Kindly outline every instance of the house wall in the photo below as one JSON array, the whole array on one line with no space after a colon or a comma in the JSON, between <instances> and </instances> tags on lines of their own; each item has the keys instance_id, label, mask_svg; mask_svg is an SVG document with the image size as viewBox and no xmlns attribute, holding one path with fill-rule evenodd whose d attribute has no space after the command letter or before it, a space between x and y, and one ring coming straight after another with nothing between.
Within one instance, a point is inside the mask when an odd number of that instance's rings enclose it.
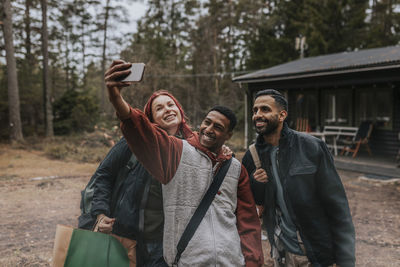
<instances>
[{"instance_id":1,"label":"house wall","mask_svg":"<svg viewBox=\"0 0 400 267\"><path fill-rule=\"evenodd\" d=\"M335 90L350 90L349 97L351 98L348 103L351 103L350 111L350 120L344 124L350 126L358 126L360 118L357 118L356 104L358 100L356 92L362 88L374 87L378 88L390 86L393 90L392 105L393 105L391 126L384 129L375 128L371 134L370 145L373 154L390 156L394 159L397 154L400 147L399 135L400 131L400 82L384 83L380 79L380 83L369 84L360 83L355 86L351 86L348 84L343 84L340 86L335 85ZM332 86L328 86L320 87L315 86L311 87L305 86L301 88L289 88L282 84L277 84L273 87L267 83L250 83L247 88L248 100L248 110L249 130L248 128L249 143L254 140L256 135L251 120L251 112L254 96L257 91L268 88L273 88L278 90L287 95L289 106L289 113L288 122L291 128L296 128L296 119L300 113L296 107L296 100L298 104L298 97L299 93L313 93L318 99L317 104L312 107L307 106L308 112L301 112L301 116L307 116L314 108L316 114L312 120L312 130L315 131L318 127L321 131L325 123L323 111L327 104L325 98L323 97L327 90L332 90Z\"/></svg>"},{"instance_id":2,"label":"house wall","mask_svg":"<svg viewBox=\"0 0 400 267\"><path fill-rule=\"evenodd\" d=\"M375 129L371 135L370 146L373 153L381 155L389 155L395 157L397 154L400 147L399 135L400 133L400 84L396 84L394 89L393 96L393 128L389 130Z\"/></svg>"}]
</instances>

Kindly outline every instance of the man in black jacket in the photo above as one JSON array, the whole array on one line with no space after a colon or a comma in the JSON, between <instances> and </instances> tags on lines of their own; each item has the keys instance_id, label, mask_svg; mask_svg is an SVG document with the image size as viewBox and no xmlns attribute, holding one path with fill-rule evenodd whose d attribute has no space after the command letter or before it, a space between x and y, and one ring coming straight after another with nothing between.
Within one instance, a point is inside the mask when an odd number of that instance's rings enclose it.
<instances>
[{"instance_id":1,"label":"man in black jacket","mask_svg":"<svg viewBox=\"0 0 400 267\"><path fill-rule=\"evenodd\" d=\"M262 168L256 170L251 152L247 151L243 159L243 163L250 176L252 190L257 204L264 206L263 220L266 227L270 244L272 248L271 253L276 266L330 266L351 267L355 265L355 233L345 191L334 165L333 159L325 143L321 140L307 134L298 132L288 128L285 120L288 114L287 101L278 91L270 89L257 92L253 108L253 121L258 135L255 146L260 159Z\"/></svg>"},{"instance_id":2,"label":"man in black jacket","mask_svg":"<svg viewBox=\"0 0 400 267\"><path fill-rule=\"evenodd\" d=\"M92 229L94 221L100 216L99 231L106 233L113 233L137 241L137 266L152 266L163 267L167 266L163 259L162 243L164 220L162 201L161 184L151 176L139 162L133 156L124 137L109 151L109 152L97 169L92 178L94 185L93 199L90 209L89 214L82 214L79 218L79 228Z\"/></svg>"}]
</instances>

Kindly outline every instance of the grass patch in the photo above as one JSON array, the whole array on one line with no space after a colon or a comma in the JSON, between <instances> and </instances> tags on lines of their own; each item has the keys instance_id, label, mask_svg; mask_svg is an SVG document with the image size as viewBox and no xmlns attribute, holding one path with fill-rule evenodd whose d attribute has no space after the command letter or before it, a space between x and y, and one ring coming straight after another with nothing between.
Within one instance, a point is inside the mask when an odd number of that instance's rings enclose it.
<instances>
[{"instance_id":1,"label":"grass patch","mask_svg":"<svg viewBox=\"0 0 400 267\"><path fill-rule=\"evenodd\" d=\"M82 145L76 145L76 144L65 141L61 143L57 143L47 144L44 150L46 156L52 159L62 160L83 162L87 162L92 163L101 161L109 151L111 147L103 145L98 145L100 146L93 147Z\"/></svg>"},{"instance_id":2,"label":"grass patch","mask_svg":"<svg viewBox=\"0 0 400 267\"><path fill-rule=\"evenodd\" d=\"M72 136L68 137L64 137L58 140L54 140L45 144L43 150L46 156L52 159L92 163L101 161L112 147L112 143L108 143L104 142L101 138L94 138L94 140L85 136Z\"/></svg>"},{"instance_id":3,"label":"grass patch","mask_svg":"<svg viewBox=\"0 0 400 267\"><path fill-rule=\"evenodd\" d=\"M90 163L96 163L101 161L106 155L111 148L120 138L119 132L106 131L103 129L89 133L77 134L66 136L56 136L52 138L29 137L25 139L25 141L13 144L12 147L16 149L22 149L30 151L39 151L43 152L45 156L51 159Z\"/></svg>"},{"instance_id":4,"label":"grass patch","mask_svg":"<svg viewBox=\"0 0 400 267\"><path fill-rule=\"evenodd\" d=\"M18 177L18 175L11 174L9 175L5 174L7 175L0 175L0 181L6 181L13 180L13 179Z\"/></svg>"},{"instance_id":5,"label":"grass patch","mask_svg":"<svg viewBox=\"0 0 400 267\"><path fill-rule=\"evenodd\" d=\"M79 162L92 163L97 163L104 159L104 158L113 145L119 140L121 136L119 130L115 130L114 127L110 130L106 130L105 128L99 128L90 133L76 134L65 136L56 136L52 138L29 137L25 139L25 141L16 143L12 145L13 148L34 151L40 151L44 153L44 155L50 159ZM235 132L231 139L225 144L238 156L242 155L245 150L244 145L244 137L242 132Z\"/></svg>"}]
</instances>

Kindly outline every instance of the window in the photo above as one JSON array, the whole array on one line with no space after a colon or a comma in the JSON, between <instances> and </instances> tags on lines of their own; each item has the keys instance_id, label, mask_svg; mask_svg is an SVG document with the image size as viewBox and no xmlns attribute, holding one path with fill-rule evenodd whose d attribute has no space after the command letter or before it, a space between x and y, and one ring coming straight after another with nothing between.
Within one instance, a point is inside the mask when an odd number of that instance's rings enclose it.
<instances>
[{"instance_id":1,"label":"window","mask_svg":"<svg viewBox=\"0 0 400 267\"><path fill-rule=\"evenodd\" d=\"M341 89L339 90L329 90L323 93L323 99L322 107L323 115L323 119L322 123L325 125L338 125L347 126L351 125L351 100L352 98L350 89Z\"/></svg>"},{"instance_id":2,"label":"window","mask_svg":"<svg viewBox=\"0 0 400 267\"><path fill-rule=\"evenodd\" d=\"M315 131L318 125L318 100L316 91L303 91L295 94L295 107L294 111L295 115L295 121L298 119L306 119L308 122L309 130Z\"/></svg>"},{"instance_id":3,"label":"window","mask_svg":"<svg viewBox=\"0 0 400 267\"><path fill-rule=\"evenodd\" d=\"M382 87L370 88L361 88L356 91L356 120L357 126L363 121L369 120L373 122L375 128L386 129L392 129L393 97L393 91L391 88L380 86Z\"/></svg>"}]
</instances>

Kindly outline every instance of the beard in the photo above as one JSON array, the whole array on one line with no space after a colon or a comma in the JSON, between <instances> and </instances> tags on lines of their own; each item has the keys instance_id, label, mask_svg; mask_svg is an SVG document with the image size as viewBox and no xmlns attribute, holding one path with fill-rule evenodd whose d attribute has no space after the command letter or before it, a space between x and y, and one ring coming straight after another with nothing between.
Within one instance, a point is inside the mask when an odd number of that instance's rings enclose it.
<instances>
[{"instance_id":1,"label":"beard","mask_svg":"<svg viewBox=\"0 0 400 267\"><path fill-rule=\"evenodd\" d=\"M261 135L269 135L275 132L276 132L277 129L279 125L279 119L278 114L270 119L259 119L253 122L254 125L257 133ZM256 124L257 121L262 121L266 123L265 126L261 127L257 127Z\"/></svg>"}]
</instances>

